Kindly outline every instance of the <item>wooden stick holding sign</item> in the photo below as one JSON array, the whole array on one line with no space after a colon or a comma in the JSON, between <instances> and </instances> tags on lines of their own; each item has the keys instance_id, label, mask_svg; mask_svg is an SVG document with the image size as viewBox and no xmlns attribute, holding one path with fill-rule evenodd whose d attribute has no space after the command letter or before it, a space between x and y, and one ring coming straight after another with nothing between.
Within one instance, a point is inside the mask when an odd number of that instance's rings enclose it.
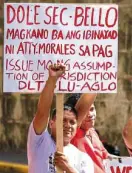
<instances>
[{"instance_id":1,"label":"wooden stick holding sign","mask_svg":"<svg viewBox=\"0 0 132 173\"><path fill-rule=\"evenodd\" d=\"M63 152L63 106L64 98L64 94L58 94L60 93L56 94L56 112L57 110L56 116L57 114L56 119L56 143L57 151ZM57 173L63 173L63 171L59 168L57 166Z\"/></svg>"},{"instance_id":2,"label":"wooden stick holding sign","mask_svg":"<svg viewBox=\"0 0 132 173\"><path fill-rule=\"evenodd\" d=\"M57 112L56 123L56 146L58 151L63 152L63 108L64 94L56 94L56 108ZM63 173L63 171L57 167L57 173ZM55 0L56 4L57 3L61 2L59 0Z\"/></svg>"}]
</instances>

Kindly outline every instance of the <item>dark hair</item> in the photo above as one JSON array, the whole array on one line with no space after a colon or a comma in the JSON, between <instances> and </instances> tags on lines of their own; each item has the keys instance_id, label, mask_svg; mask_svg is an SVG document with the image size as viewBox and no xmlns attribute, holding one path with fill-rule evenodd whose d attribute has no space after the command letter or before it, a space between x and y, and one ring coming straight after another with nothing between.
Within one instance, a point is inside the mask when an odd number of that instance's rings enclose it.
<instances>
[{"instance_id":1,"label":"dark hair","mask_svg":"<svg viewBox=\"0 0 132 173\"><path fill-rule=\"evenodd\" d=\"M73 112L77 119L78 117L77 112L75 108L70 104L64 104L63 110L65 110L63 111L67 110L71 112ZM51 119L54 119L56 115L56 108L54 108L51 115Z\"/></svg>"},{"instance_id":2,"label":"dark hair","mask_svg":"<svg viewBox=\"0 0 132 173\"><path fill-rule=\"evenodd\" d=\"M81 95L80 93L76 93L78 94L73 94L66 99L68 100L66 100L65 104L69 104L73 106L74 108Z\"/></svg>"}]
</instances>

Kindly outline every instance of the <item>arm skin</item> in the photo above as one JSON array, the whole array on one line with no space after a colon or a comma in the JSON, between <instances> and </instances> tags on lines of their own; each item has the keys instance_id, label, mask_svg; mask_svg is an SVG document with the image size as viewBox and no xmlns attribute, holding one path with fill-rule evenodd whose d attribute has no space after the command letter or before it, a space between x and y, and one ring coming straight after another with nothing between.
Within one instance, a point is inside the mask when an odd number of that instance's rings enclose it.
<instances>
[{"instance_id":1,"label":"arm skin","mask_svg":"<svg viewBox=\"0 0 132 173\"><path fill-rule=\"evenodd\" d=\"M126 124L123 130L122 135L125 143L128 148L132 149L132 117L131 117Z\"/></svg>"},{"instance_id":2,"label":"arm skin","mask_svg":"<svg viewBox=\"0 0 132 173\"><path fill-rule=\"evenodd\" d=\"M59 77L64 73L65 69L65 67L61 65L58 66L54 65L56 66L51 66L49 69L49 76L44 88L41 93L38 104L37 110L33 123L34 129L36 133L37 134L39 135L40 134L47 128L50 114L50 109L51 107L54 94L54 90L56 85L56 83Z\"/></svg>"},{"instance_id":3,"label":"arm skin","mask_svg":"<svg viewBox=\"0 0 132 173\"><path fill-rule=\"evenodd\" d=\"M98 94L92 93L88 94L82 94L80 98L76 104L75 107L76 111L77 109L78 115L78 126L80 126L82 122L82 121L85 117L88 112L88 111L93 103L97 95Z\"/></svg>"}]
</instances>

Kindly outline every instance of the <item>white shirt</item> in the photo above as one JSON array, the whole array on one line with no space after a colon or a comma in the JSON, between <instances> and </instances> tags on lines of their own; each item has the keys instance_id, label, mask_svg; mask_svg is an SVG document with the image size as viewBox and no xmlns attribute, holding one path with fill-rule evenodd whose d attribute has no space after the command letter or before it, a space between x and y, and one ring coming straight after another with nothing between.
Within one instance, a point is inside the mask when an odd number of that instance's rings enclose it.
<instances>
[{"instance_id":1,"label":"white shirt","mask_svg":"<svg viewBox=\"0 0 132 173\"><path fill-rule=\"evenodd\" d=\"M54 154L56 150L56 146L54 141L51 137L47 129L40 135L36 135L36 134L33 127L33 123L31 123L29 130L27 147L28 151L28 159L29 169L29 173L56 173L55 168L53 164L53 160ZM68 144L68 145L64 147L64 153L65 155L68 159L70 164L76 171L76 173L94 173L94 167L93 162L90 157L86 154L82 152L75 147L71 144Z\"/></svg>"}]
</instances>

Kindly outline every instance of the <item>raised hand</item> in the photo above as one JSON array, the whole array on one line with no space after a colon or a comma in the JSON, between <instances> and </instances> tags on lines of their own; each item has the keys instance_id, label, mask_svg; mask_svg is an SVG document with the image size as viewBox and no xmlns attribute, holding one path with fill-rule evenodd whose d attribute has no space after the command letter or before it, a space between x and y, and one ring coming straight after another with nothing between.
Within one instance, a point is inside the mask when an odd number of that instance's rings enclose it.
<instances>
[{"instance_id":1,"label":"raised hand","mask_svg":"<svg viewBox=\"0 0 132 173\"><path fill-rule=\"evenodd\" d=\"M65 66L61 64L54 64L50 66L49 69L49 76L59 78L65 71Z\"/></svg>"}]
</instances>

